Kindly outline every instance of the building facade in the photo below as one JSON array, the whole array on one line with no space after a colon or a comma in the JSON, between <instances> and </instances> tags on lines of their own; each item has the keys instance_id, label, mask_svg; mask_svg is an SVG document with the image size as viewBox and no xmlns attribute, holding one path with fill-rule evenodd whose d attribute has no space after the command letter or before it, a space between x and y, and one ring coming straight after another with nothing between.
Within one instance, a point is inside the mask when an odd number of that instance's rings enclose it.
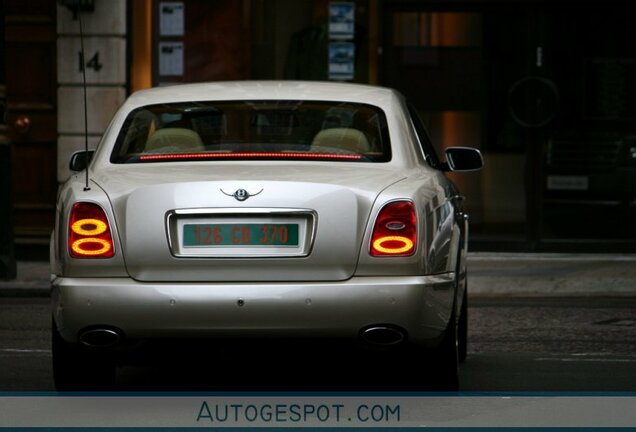
<instances>
[{"instance_id":1,"label":"building facade","mask_svg":"<svg viewBox=\"0 0 636 432\"><path fill-rule=\"evenodd\" d=\"M552 251L633 251L636 247L636 88L636 28L631 24L636 15L626 2L615 1L375 0L338 1L318 0L90 0L30 1L4 0L5 48L8 138L13 149L11 183L13 218L10 227L17 242L46 242L52 226L57 185L69 177L69 155L83 147L86 131L90 148L96 146L113 113L130 92L149 87L201 81L257 79L339 80L395 87L415 105L439 151L454 145L480 147L486 162L481 172L453 176L466 196L471 220L471 250ZM82 74L86 73L88 126L84 127ZM84 54L81 58L80 17L82 22Z\"/></svg>"}]
</instances>

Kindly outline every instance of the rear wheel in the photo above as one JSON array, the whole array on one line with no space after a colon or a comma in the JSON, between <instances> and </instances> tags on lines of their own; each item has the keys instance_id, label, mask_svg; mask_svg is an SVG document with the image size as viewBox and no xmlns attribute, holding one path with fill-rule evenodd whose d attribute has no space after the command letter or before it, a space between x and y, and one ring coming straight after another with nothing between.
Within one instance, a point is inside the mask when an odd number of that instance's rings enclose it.
<instances>
[{"instance_id":1,"label":"rear wheel","mask_svg":"<svg viewBox=\"0 0 636 432\"><path fill-rule=\"evenodd\" d=\"M450 391L457 391L459 388L459 363L465 361L467 350L467 286L464 279L464 291L462 297L462 302L459 313L459 319L457 316L457 290L459 290L461 281L461 256L458 256L456 274L455 298L453 304L451 315L442 341L438 348L435 356L433 373L437 378L434 382L435 390Z\"/></svg>"},{"instance_id":2,"label":"rear wheel","mask_svg":"<svg viewBox=\"0 0 636 432\"><path fill-rule=\"evenodd\" d=\"M453 313L449 322L443 339L435 354L434 363L432 372L433 376L433 390L450 391L457 391L459 388L459 363L458 326L455 313Z\"/></svg>"},{"instance_id":3,"label":"rear wheel","mask_svg":"<svg viewBox=\"0 0 636 432\"><path fill-rule=\"evenodd\" d=\"M114 387L116 374L116 364L110 353L99 350L94 350L79 346L71 345L64 341L57 330L54 321L52 327L52 363L55 388L59 391L74 391L109 390Z\"/></svg>"},{"instance_id":4,"label":"rear wheel","mask_svg":"<svg viewBox=\"0 0 636 432\"><path fill-rule=\"evenodd\" d=\"M468 310L467 293L467 289L464 290L463 298L458 326L458 354L459 362L461 363L465 362L467 355L467 344L468 322Z\"/></svg>"},{"instance_id":5,"label":"rear wheel","mask_svg":"<svg viewBox=\"0 0 636 432\"><path fill-rule=\"evenodd\" d=\"M459 387L459 362L457 337L458 333L457 321L454 312L440 344L435 350L412 347L402 358L402 365L408 365L408 367L396 367L395 370L407 374L402 381L409 390L424 391L457 391Z\"/></svg>"}]
</instances>

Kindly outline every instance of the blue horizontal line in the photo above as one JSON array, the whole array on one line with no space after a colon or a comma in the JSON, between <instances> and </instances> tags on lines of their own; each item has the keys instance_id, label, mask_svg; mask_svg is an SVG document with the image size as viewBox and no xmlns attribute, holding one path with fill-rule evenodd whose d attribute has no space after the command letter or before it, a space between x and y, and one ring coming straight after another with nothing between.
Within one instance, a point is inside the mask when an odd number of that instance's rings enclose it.
<instances>
[{"instance_id":1,"label":"blue horizontal line","mask_svg":"<svg viewBox=\"0 0 636 432\"><path fill-rule=\"evenodd\" d=\"M294 391L286 392L258 392L233 391L172 392L126 391L104 392L62 392L46 391L4 392L0 391L0 397L71 397L78 396L135 397L222 397L226 396L237 397L349 397L405 397L410 398L445 397L636 397L636 392L555 392L479 392L475 391L467 392L358 392L354 391L334 392L323 391L313 392Z\"/></svg>"}]
</instances>

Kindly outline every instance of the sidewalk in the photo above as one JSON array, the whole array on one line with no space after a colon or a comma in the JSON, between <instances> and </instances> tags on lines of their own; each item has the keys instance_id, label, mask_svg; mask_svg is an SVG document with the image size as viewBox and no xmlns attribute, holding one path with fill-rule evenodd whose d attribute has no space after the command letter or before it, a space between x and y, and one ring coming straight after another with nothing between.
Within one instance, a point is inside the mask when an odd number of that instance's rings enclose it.
<instances>
[{"instance_id":1,"label":"sidewalk","mask_svg":"<svg viewBox=\"0 0 636 432\"><path fill-rule=\"evenodd\" d=\"M469 295L511 296L636 296L636 254L515 253L478 253L468 253L468 273Z\"/></svg>"},{"instance_id":2,"label":"sidewalk","mask_svg":"<svg viewBox=\"0 0 636 432\"><path fill-rule=\"evenodd\" d=\"M568 254L496 253L474 252L468 255L469 295L476 296L636 296L636 254ZM50 273L48 261L18 261L17 279L12 281L0 281L0 297L26 297L37 296L44 297L49 295Z\"/></svg>"},{"instance_id":3,"label":"sidewalk","mask_svg":"<svg viewBox=\"0 0 636 432\"><path fill-rule=\"evenodd\" d=\"M50 281L50 267L48 261L17 261L17 275L16 279L8 281L4 280L0 280L0 298L5 297L43 297L49 295Z\"/></svg>"}]
</instances>

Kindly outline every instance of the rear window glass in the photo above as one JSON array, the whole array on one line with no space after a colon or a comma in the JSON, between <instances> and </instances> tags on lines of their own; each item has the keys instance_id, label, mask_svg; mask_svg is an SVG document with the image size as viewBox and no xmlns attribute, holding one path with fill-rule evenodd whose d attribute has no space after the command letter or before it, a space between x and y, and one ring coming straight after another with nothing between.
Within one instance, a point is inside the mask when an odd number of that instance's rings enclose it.
<instances>
[{"instance_id":1,"label":"rear window glass","mask_svg":"<svg viewBox=\"0 0 636 432\"><path fill-rule=\"evenodd\" d=\"M385 115L379 108L365 104L317 101L225 101L221 102L196 102L153 105L136 109L129 114L119 134L111 159L112 163L137 163L194 160L313 160L359 162L385 162L390 160L391 154Z\"/></svg>"}]
</instances>

